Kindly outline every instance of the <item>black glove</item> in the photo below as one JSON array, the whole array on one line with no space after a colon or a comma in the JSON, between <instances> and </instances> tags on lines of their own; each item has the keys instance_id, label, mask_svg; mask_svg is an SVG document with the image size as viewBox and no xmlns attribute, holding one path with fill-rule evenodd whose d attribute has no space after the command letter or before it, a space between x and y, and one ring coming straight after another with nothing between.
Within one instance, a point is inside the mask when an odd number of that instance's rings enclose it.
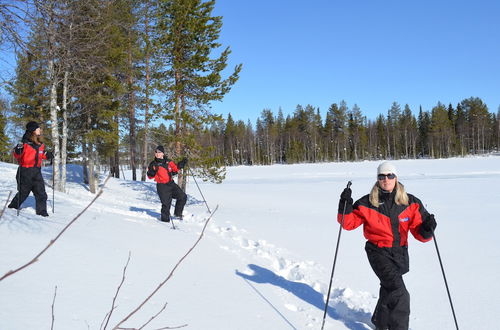
<instances>
[{"instance_id":1,"label":"black glove","mask_svg":"<svg viewBox=\"0 0 500 330\"><path fill-rule=\"evenodd\" d=\"M47 160L52 160L54 157L53 153L50 151L48 151L45 153Z\"/></svg>"},{"instance_id":2,"label":"black glove","mask_svg":"<svg viewBox=\"0 0 500 330\"><path fill-rule=\"evenodd\" d=\"M433 214L430 214L422 223L420 227L420 235L426 239L431 238L435 229L437 225L435 218Z\"/></svg>"},{"instance_id":3,"label":"black glove","mask_svg":"<svg viewBox=\"0 0 500 330\"><path fill-rule=\"evenodd\" d=\"M188 161L189 160L185 157L180 161L178 162L177 167L180 169L184 168Z\"/></svg>"},{"instance_id":4,"label":"black glove","mask_svg":"<svg viewBox=\"0 0 500 330\"><path fill-rule=\"evenodd\" d=\"M352 206L353 204L353 200L351 196L353 191L349 188L345 188L341 194L340 196L339 207L339 213L343 213L344 211L344 205L345 207L345 212L348 213L352 212L353 208Z\"/></svg>"},{"instance_id":5,"label":"black glove","mask_svg":"<svg viewBox=\"0 0 500 330\"><path fill-rule=\"evenodd\" d=\"M155 166L150 165L148 168L148 169L147 173L148 177L155 177L155 176L157 172L158 168L159 167Z\"/></svg>"},{"instance_id":6,"label":"black glove","mask_svg":"<svg viewBox=\"0 0 500 330\"><path fill-rule=\"evenodd\" d=\"M14 148L14 152L19 155L23 152L23 147L25 146L21 143L20 143Z\"/></svg>"}]
</instances>

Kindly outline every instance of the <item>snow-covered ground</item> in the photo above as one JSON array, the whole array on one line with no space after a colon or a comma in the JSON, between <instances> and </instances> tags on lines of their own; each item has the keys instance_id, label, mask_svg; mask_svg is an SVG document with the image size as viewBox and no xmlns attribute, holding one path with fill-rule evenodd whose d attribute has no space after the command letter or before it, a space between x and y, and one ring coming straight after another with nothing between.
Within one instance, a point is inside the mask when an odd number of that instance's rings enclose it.
<instances>
[{"instance_id":1,"label":"snow-covered ground","mask_svg":"<svg viewBox=\"0 0 500 330\"><path fill-rule=\"evenodd\" d=\"M339 225L336 221L338 198L348 180L352 180L353 198L367 194L375 180L377 162L228 167L227 179L220 185L198 182L211 208L219 207L199 245L178 268L174 275L143 309L122 326L137 329L167 303L166 309L145 328L150 329L187 325L188 329L320 329ZM154 183L111 179L107 184L102 195L36 263L0 282L0 329L50 329L55 286L57 290L54 306L54 329L100 329L102 321L110 309L130 251L131 257L115 309L107 328L111 329L142 302L167 276L178 261L197 240L209 213L193 181L188 186L189 198L183 222L177 222L178 230L158 221L160 206ZM500 248L497 244L500 198L500 156L438 160L395 160L401 180L409 192L419 197L438 221L436 234L460 328L465 329L498 329L500 282ZM79 167L71 166L67 193L55 193L55 214L51 212L52 190L47 186L49 218L35 216L33 196L28 197L18 218L15 210L7 209L0 221L0 277L30 260L46 246L93 198L82 183ZM363 232L360 228L349 233L343 230L325 329L369 329L371 316L378 294L378 282L365 257ZM410 271L404 278L411 297L410 327L414 330L456 329L433 242L423 244L410 237ZM0 201L2 208L10 189L15 192L15 165L0 163ZM43 171L48 182L51 174L49 167Z\"/></svg>"}]
</instances>

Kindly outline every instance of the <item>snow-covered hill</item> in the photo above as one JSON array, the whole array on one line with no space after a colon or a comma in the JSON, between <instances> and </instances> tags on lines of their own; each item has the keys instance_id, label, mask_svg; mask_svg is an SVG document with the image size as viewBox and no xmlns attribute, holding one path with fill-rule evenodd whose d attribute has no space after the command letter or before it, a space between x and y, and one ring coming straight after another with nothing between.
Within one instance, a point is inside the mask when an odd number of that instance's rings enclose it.
<instances>
[{"instance_id":1,"label":"snow-covered hill","mask_svg":"<svg viewBox=\"0 0 500 330\"><path fill-rule=\"evenodd\" d=\"M338 197L348 180L352 180L353 197L358 198L367 193L375 181L376 162L230 167L225 182L219 185L198 182L211 208L219 207L198 246L179 267L172 277L141 311L125 323L123 327L139 327L167 303L166 309L145 328L153 329L186 325L190 329L320 329L338 231L336 220ZM108 329L114 326L141 303L166 277L178 261L197 240L209 213L194 183L189 182L185 221L176 224L179 229L171 230L171 224L158 222L160 207L154 183L110 179L102 195L35 264L0 282L0 329L50 329L54 310L54 329L98 329L109 311L130 251L131 257ZM498 329L500 250L496 243L497 210L500 204L500 156L461 158L442 160L396 160L400 178L409 192L420 198L439 222L436 233L460 327L464 329ZM67 193L55 193L55 213L51 214L52 190L47 186L49 218L35 216L33 196L28 197L18 218L15 210L7 209L0 221L0 276L30 260L46 246L93 198L81 181L80 168L71 165ZM369 329L369 320L377 299L378 283L366 259L362 229L342 233L326 329ZM404 277L412 299L411 330L455 328L434 244L423 244L410 238L410 273ZM0 163L0 196L2 208L10 190L15 192L15 165ZM50 181L50 169L44 169L45 180Z\"/></svg>"}]
</instances>

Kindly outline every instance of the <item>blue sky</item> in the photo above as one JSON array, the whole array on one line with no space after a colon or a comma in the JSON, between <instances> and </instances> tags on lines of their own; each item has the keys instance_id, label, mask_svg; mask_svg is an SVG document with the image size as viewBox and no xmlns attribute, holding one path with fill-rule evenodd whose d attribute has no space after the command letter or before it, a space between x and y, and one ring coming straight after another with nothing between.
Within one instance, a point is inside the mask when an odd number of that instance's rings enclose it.
<instances>
[{"instance_id":1,"label":"blue sky","mask_svg":"<svg viewBox=\"0 0 500 330\"><path fill-rule=\"evenodd\" d=\"M237 83L223 101L213 104L212 111L226 115L230 112L235 119L255 121L263 109L268 108L276 114L280 106L285 114L292 114L298 104L318 106L323 116L331 104L345 100L351 108L356 103L369 119L375 119L379 113L386 114L394 100L403 106L407 103L416 115L420 105L428 111L439 102L455 105L469 96L479 97L488 105L490 112L497 113L500 101L500 1L473 0L463 1L346 0L217 0L214 14L223 16L222 45L231 47L230 67L243 62L243 70Z\"/></svg>"},{"instance_id":2,"label":"blue sky","mask_svg":"<svg viewBox=\"0 0 500 330\"><path fill-rule=\"evenodd\" d=\"M285 115L293 113L298 104L319 107L323 118L330 104L345 100L350 108L356 103L369 119L375 119L378 114L385 114L395 100L403 107L407 103L416 115L420 106L429 111L439 102L455 105L469 96L479 97L488 105L490 112L497 113L500 103L500 1L496 0L308 0L217 0L214 15L224 16L220 42L232 50L229 67L244 63L240 79L223 101L212 103L212 111L226 116L229 112L236 119L256 121L263 109L271 109L276 115L280 107ZM3 77L14 70L14 60L4 52L0 61L0 72Z\"/></svg>"}]
</instances>

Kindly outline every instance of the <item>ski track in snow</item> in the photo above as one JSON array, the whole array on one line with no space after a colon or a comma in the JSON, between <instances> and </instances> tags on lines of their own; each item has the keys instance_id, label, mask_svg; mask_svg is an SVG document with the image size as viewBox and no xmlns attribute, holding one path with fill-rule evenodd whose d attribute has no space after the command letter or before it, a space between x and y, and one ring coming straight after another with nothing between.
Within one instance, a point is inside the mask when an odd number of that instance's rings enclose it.
<instances>
[{"instance_id":1,"label":"ski track in snow","mask_svg":"<svg viewBox=\"0 0 500 330\"><path fill-rule=\"evenodd\" d=\"M318 281L312 278L327 278L325 269L313 261L296 261L286 249L280 248L264 240L255 240L247 237L248 233L245 229L240 229L233 225L219 226L211 223L210 230L228 243L220 246L220 248L236 255L247 262L250 260L247 255L248 253L254 261L260 264L269 265L270 270L253 264L248 265L247 269L236 273L243 278L259 283L269 283L282 288L285 292L281 293L283 308L293 313L305 313L307 321L305 325L308 328L318 328L322 322L325 301L329 284ZM377 297L367 292L356 292L348 288L341 288L332 286L329 303L327 322L329 317L333 318L344 323L348 329L360 330L373 328L370 319L372 310L376 303ZM301 298L297 303L297 299L290 299L294 296Z\"/></svg>"}]
</instances>

